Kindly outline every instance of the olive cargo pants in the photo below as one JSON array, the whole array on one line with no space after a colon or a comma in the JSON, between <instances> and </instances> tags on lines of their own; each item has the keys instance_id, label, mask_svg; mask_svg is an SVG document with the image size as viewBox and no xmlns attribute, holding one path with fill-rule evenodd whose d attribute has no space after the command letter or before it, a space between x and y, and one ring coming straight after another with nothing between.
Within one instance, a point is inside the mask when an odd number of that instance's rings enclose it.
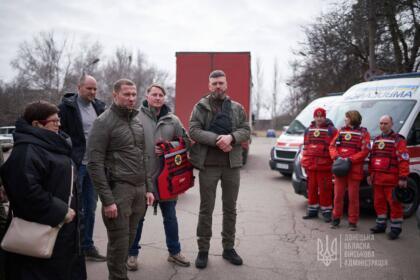
<instances>
[{"instance_id":1,"label":"olive cargo pants","mask_svg":"<svg viewBox=\"0 0 420 280\"><path fill-rule=\"evenodd\" d=\"M219 179L221 180L223 217L222 244L224 249L231 249L234 247L236 219L236 203L238 195L240 182L240 168L234 168L214 166L206 166L205 169L199 172L200 194L200 207L197 231L197 239L199 251L209 251L210 245L210 240L212 236L212 216L215 204L216 191Z\"/></svg>"},{"instance_id":2,"label":"olive cargo pants","mask_svg":"<svg viewBox=\"0 0 420 280\"><path fill-rule=\"evenodd\" d=\"M114 219L110 219L104 216L104 212L102 207L102 217L107 230L108 239L107 252L107 264L109 272L109 279L114 280L127 279L127 272L126 263L128 255L127 252L135 237L138 221L144 216L146 207L145 190L145 186L135 186L124 183L115 183L112 190L118 210L118 216Z\"/></svg>"}]
</instances>

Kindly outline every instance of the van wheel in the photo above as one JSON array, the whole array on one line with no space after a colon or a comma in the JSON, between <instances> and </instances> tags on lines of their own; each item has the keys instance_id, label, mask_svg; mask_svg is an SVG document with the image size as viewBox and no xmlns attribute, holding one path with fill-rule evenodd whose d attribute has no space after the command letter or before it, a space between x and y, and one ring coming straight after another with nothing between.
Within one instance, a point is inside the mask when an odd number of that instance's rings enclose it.
<instances>
[{"instance_id":1,"label":"van wheel","mask_svg":"<svg viewBox=\"0 0 420 280\"><path fill-rule=\"evenodd\" d=\"M408 178L407 183L407 187L412 189L414 191L415 195L414 200L412 203L408 204L403 204L403 207L404 217L407 218L414 214L418 207L419 203L419 187L416 181L412 178Z\"/></svg>"},{"instance_id":2,"label":"van wheel","mask_svg":"<svg viewBox=\"0 0 420 280\"><path fill-rule=\"evenodd\" d=\"M12 147L9 147L3 146L1 147L3 152L9 152L7 151L11 150Z\"/></svg>"},{"instance_id":3,"label":"van wheel","mask_svg":"<svg viewBox=\"0 0 420 280\"><path fill-rule=\"evenodd\" d=\"M286 177L289 178L293 177L292 176L292 173L290 173L279 171L280 173L281 174Z\"/></svg>"}]
</instances>

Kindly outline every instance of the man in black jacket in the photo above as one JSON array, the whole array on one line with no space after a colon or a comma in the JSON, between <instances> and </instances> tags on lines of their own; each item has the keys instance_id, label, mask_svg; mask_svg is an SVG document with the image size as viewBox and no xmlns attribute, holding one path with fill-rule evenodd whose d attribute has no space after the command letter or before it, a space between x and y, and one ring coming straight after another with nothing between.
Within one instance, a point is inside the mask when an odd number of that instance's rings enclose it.
<instances>
[{"instance_id":1,"label":"man in black jacket","mask_svg":"<svg viewBox=\"0 0 420 280\"><path fill-rule=\"evenodd\" d=\"M105 104L96 98L97 82L91 75L83 75L80 80L78 86L78 94L74 93L68 93L63 97L62 102L59 106L60 111L59 113L61 120L61 129L70 136L73 144L72 157L73 161L77 164L79 184L82 189L82 211L83 215L82 238L82 248L87 260L96 261L106 261L106 257L99 254L98 249L94 246L93 237L93 231L95 220L95 215L97 200L97 195L94 188L86 168L87 161L86 150L86 146L87 138L94 120L105 110Z\"/></svg>"}]
</instances>

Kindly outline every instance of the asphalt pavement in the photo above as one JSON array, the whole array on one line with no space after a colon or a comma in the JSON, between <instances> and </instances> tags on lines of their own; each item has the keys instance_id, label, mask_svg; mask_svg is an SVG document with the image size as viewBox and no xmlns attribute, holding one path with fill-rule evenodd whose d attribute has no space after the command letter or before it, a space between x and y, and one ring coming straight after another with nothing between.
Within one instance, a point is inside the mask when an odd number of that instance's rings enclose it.
<instances>
[{"instance_id":1,"label":"asphalt pavement","mask_svg":"<svg viewBox=\"0 0 420 280\"><path fill-rule=\"evenodd\" d=\"M374 211L362 210L358 230L354 232L348 231L346 218L339 229L330 229L329 225L320 220L305 220L301 218L305 213L307 199L294 193L291 180L268 168L269 150L276 139L262 138L253 138L248 164L242 169L238 208L236 244L237 251L245 261L243 266L234 266L222 258L221 233L222 220L221 199L221 191L219 187L213 221L213 237L211 243L208 267L202 270L196 269L193 263L197 254L196 232L199 204L198 179L197 185L178 199L177 212L182 252L191 262L191 267L179 267L167 261L168 255L160 210L157 216L153 216L153 210L149 208L143 230L139 260L139 271L129 273L130 279L170 280L183 279L218 279L222 280L239 279L271 280L276 279L368 279L372 280L395 279L420 280L420 237L414 216L404 221L401 239L389 241L385 235L370 235L369 230L375 223ZM107 235L99 210L97 216L94 234L95 244L102 253L106 253ZM88 279L95 280L107 279L108 275L106 263L87 262Z\"/></svg>"}]
</instances>

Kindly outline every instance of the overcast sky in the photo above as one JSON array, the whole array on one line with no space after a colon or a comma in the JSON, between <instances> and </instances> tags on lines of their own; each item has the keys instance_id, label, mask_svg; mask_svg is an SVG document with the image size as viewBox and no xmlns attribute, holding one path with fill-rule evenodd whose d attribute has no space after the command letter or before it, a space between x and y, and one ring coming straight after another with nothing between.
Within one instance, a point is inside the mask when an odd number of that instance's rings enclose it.
<instances>
[{"instance_id":1,"label":"overcast sky","mask_svg":"<svg viewBox=\"0 0 420 280\"><path fill-rule=\"evenodd\" d=\"M276 57L280 65L281 76L285 79L290 75L288 62L294 59L291 50L304 38L301 26L312 22L317 16L331 8L332 0L245 0L241 1L215 0L154 0L126 0L122 1L104 0L0 0L0 79L8 81L16 74L10 66L10 60L15 56L19 44L25 40L30 41L33 36L42 31L54 31L56 35L63 34L79 40L99 41L104 47L104 53L109 54L119 46L124 46L134 51L141 50L146 56L149 62L169 72L173 78L175 74L175 51L251 51L252 58L261 57L266 77L266 87L270 88L269 77L272 72L272 62Z\"/></svg>"}]
</instances>

